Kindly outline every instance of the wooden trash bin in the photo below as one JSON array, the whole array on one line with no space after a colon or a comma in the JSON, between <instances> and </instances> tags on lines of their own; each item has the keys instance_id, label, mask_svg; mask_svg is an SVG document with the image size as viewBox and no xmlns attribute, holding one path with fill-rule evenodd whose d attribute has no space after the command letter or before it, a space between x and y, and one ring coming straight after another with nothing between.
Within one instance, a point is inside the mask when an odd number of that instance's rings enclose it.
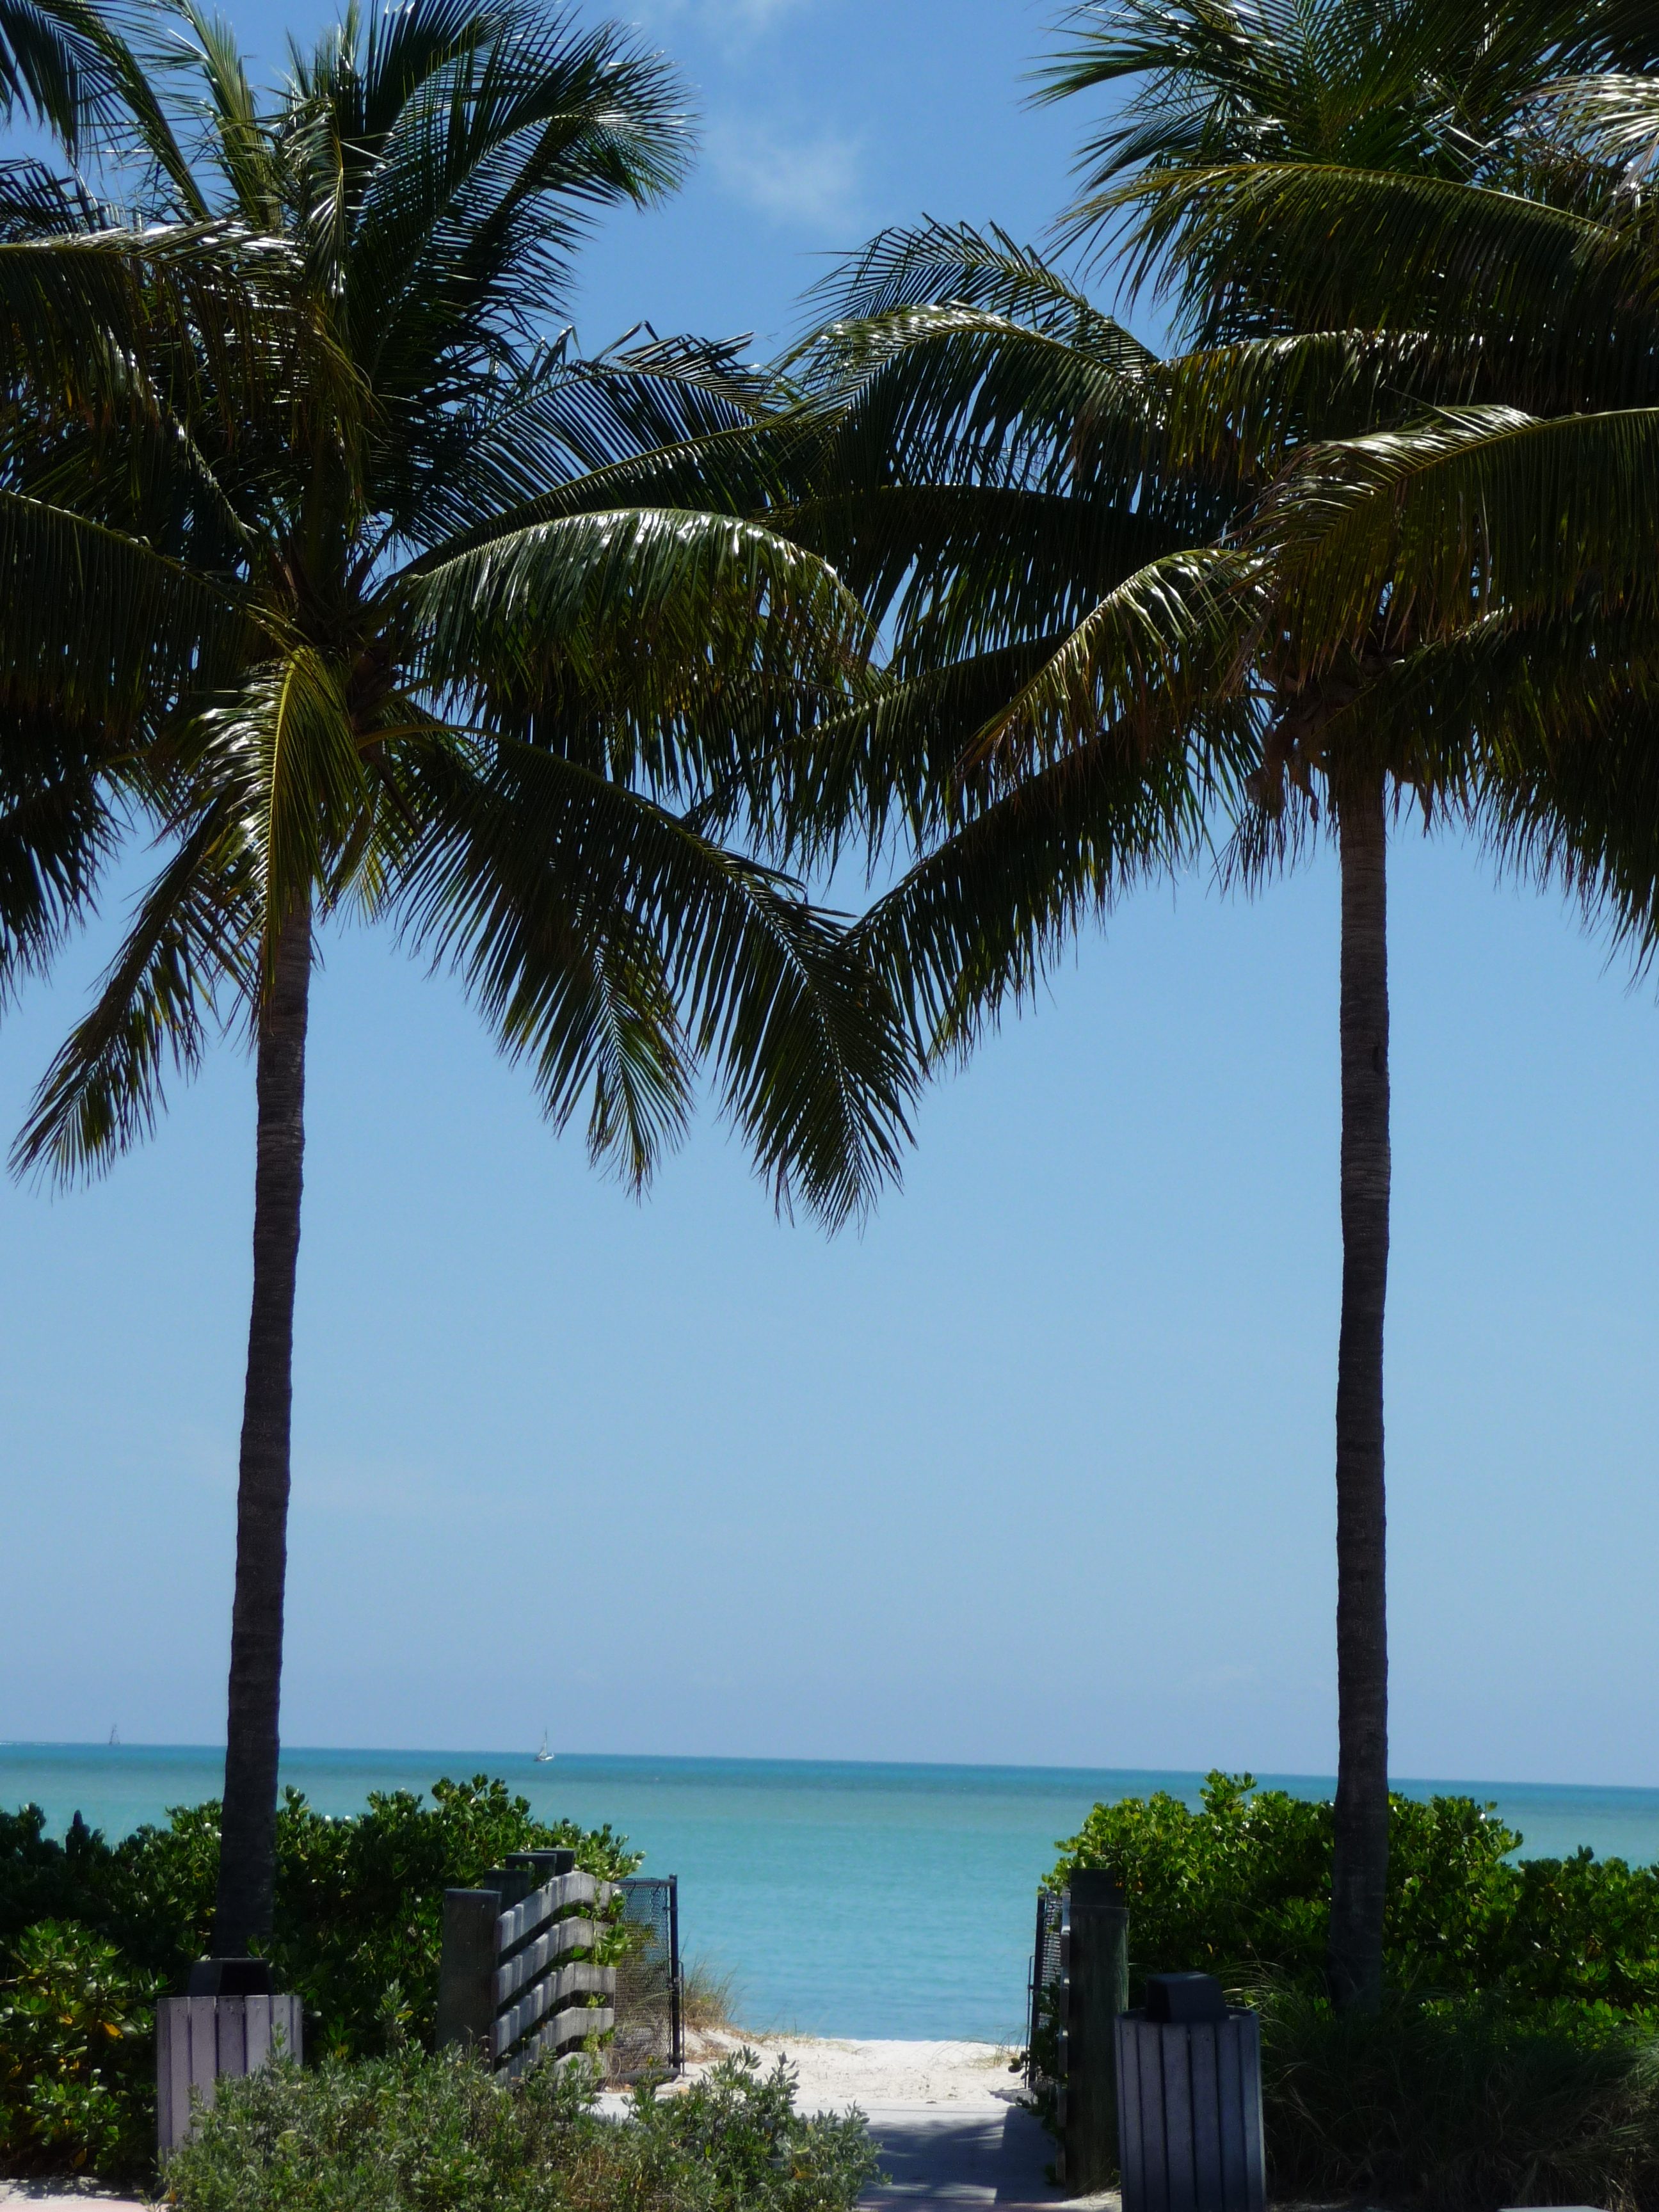
<instances>
[{"instance_id":1,"label":"wooden trash bin","mask_svg":"<svg viewBox=\"0 0 1659 2212\"><path fill-rule=\"evenodd\" d=\"M1149 1978L1147 2006L1121 2014L1115 2021L1119 2148L1123 2212L1264 2212L1265 2162L1261 2106L1260 2026L1255 2012L1226 2007L1215 1984L1213 2005L1187 2002L1202 1992L1157 1990L1157 1982L1197 1984L1207 1976Z\"/></svg>"},{"instance_id":2,"label":"wooden trash bin","mask_svg":"<svg viewBox=\"0 0 1659 2212\"><path fill-rule=\"evenodd\" d=\"M261 2069L277 2057L302 2061L302 1999L292 1995L255 1994L242 1996L181 1996L161 2000L156 2008L157 2144L162 2159L191 2131L196 2112L213 2106L219 2078L240 2078Z\"/></svg>"}]
</instances>

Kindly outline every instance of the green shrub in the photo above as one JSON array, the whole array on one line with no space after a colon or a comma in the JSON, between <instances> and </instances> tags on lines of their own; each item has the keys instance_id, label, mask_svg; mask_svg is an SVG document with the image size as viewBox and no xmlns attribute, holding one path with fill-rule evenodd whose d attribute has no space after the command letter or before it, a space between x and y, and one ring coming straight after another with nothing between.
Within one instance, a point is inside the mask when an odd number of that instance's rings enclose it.
<instances>
[{"instance_id":1,"label":"green shrub","mask_svg":"<svg viewBox=\"0 0 1659 2212\"><path fill-rule=\"evenodd\" d=\"M1424 1801L1390 1797L1390 1859L1385 1941L1386 1975L1396 1990L1468 1995L1503 1991L1517 2002L1578 2002L1639 2012L1659 2007L1659 1871L1582 1851L1570 1860L1510 1860L1523 1839L1469 1798ZM1267 1978L1313 1993L1322 1987L1330 1889L1332 1806L1255 1788L1250 1776L1209 1775L1197 1812L1167 1793L1095 1807L1078 1835L1058 1846L1063 1855L1049 1880L1061 1885L1073 1867L1109 1867L1123 1883L1131 1911L1132 1987L1151 1972L1200 1968L1233 1984Z\"/></svg>"},{"instance_id":2,"label":"green shrub","mask_svg":"<svg viewBox=\"0 0 1659 2212\"><path fill-rule=\"evenodd\" d=\"M183 2212L848 2212L877 2168L866 2130L860 2118L805 2119L795 2112L786 2069L763 2076L752 2053L724 2063L680 2094L638 2094L622 2122L604 2122L591 2111L592 2080L584 2069L536 2069L513 2087L496 2087L475 2063L447 2054L434 2057L412 2050L368 2063L331 2060L315 2071L282 2068L228 2087L167 2168L168 2193Z\"/></svg>"},{"instance_id":3,"label":"green shrub","mask_svg":"<svg viewBox=\"0 0 1659 2212\"><path fill-rule=\"evenodd\" d=\"M12 1977L0 2036L0 2173L82 2168L115 2179L140 2170L153 2149L153 1996L181 1989L190 1964L209 1948L217 1869L220 1807L184 1808L112 1845L76 1818L62 1844L47 1838L39 1807L0 1814L0 1984ZM362 1815L331 1820L290 1790L278 1814L275 1924L269 1949L280 1985L304 1997L309 2051L366 2057L409 2040L428 2046L433 2038L444 1888L469 1886L512 1850L571 1846L581 1868L609 1880L633 1872L641 1861L608 1826L587 1832L569 1821L542 1822L501 1783L479 1775L470 1783L437 1782L428 1806L410 1792L373 1795Z\"/></svg>"},{"instance_id":4,"label":"green shrub","mask_svg":"<svg viewBox=\"0 0 1659 2212\"><path fill-rule=\"evenodd\" d=\"M607 1880L634 1872L641 1861L608 1826L588 1832L570 1821L542 1822L500 1781L479 1775L470 1783L436 1782L429 1807L411 1792L374 1793L363 1814L334 1819L314 1811L299 1791L287 1790L278 1817L274 1926L269 1950L281 1984L304 1997L312 2046L361 2057L383 2049L391 2024L427 2045L433 2037L444 1888L469 1886L511 1851L562 1845L574 1849L578 1865ZM210 1949L218 1857L220 1806L212 1802L172 1810L166 1826L147 1826L112 1845L77 1823L62 1844L44 1838L45 1815L34 1806L0 1817L0 1963L23 1929L45 1916L74 1920L106 1937L131 1965L179 1990L191 1961Z\"/></svg>"},{"instance_id":5,"label":"green shrub","mask_svg":"<svg viewBox=\"0 0 1659 2212\"><path fill-rule=\"evenodd\" d=\"M1273 2193L1306 2200L1358 2197L1372 2204L1411 2202L1431 2212L1486 2212L1503 2205L1578 2203L1646 2212L1659 2205L1659 2057L1650 2023L1602 2006L1540 2003L1521 2008L1503 1996L1430 2000L1393 1995L1379 2014L1334 2013L1326 2000L1298 1990L1269 1989L1254 1994L1262 2016L1264 2120Z\"/></svg>"},{"instance_id":6,"label":"green shrub","mask_svg":"<svg viewBox=\"0 0 1659 2212\"><path fill-rule=\"evenodd\" d=\"M43 1920L18 1936L0 1992L0 2170L11 2173L88 2170L118 2179L144 2172L154 2156L153 1980L125 1965L114 1946L73 1923Z\"/></svg>"},{"instance_id":7,"label":"green shrub","mask_svg":"<svg viewBox=\"0 0 1659 2212\"><path fill-rule=\"evenodd\" d=\"M1075 1867L1109 1867L1123 1884L1130 1909L1131 1998L1152 1971L1211 1972L1262 2014L1265 2124L1273 2186L1282 2195L1418 2203L1428 2212L1488 2212L1497 2205L1573 2202L1659 2212L1659 1872L1582 1852L1567 1860L1513 1861L1522 1838L1468 1798L1392 1799L1384 1962L1391 1994L1378 2014L1334 2014L1323 1996L1333 1808L1255 1788L1251 1778L1210 1775L1196 1812L1167 1794L1095 1808L1049 1878L1059 1886Z\"/></svg>"}]
</instances>

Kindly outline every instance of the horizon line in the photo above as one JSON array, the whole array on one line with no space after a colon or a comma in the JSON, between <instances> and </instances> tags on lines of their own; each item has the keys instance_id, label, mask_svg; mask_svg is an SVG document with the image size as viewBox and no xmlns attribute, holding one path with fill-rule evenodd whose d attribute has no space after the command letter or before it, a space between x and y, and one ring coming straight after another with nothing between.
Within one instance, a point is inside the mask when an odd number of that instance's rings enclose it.
<instances>
[{"instance_id":1,"label":"horizon line","mask_svg":"<svg viewBox=\"0 0 1659 2212\"><path fill-rule=\"evenodd\" d=\"M590 1761L644 1765L756 1766L896 1771L921 1768L941 1771L1087 1777L1125 1777L1202 1782L1211 1773L1249 1772L1256 1788L1293 1783L1334 1788L1335 1774L1248 1768L1079 1765L998 1760L819 1758L794 1754L755 1754L572 1751L556 1753L549 1765ZM430 1747L297 1744L283 1747L278 1759L323 1757L414 1760L441 1759L512 1761L535 1767L538 1759L532 1751ZM1464 1796L1480 1790L1620 1793L1638 1796L1659 1796L1659 1784L1571 1782L1399 1774L1390 1774L1390 1784L1420 1789L1442 1788ZM97 1739L0 1739L0 1751L102 1753L133 1751L185 1753L223 1758L224 1744L129 1740L112 1745Z\"/></svg>"}]
</instances>

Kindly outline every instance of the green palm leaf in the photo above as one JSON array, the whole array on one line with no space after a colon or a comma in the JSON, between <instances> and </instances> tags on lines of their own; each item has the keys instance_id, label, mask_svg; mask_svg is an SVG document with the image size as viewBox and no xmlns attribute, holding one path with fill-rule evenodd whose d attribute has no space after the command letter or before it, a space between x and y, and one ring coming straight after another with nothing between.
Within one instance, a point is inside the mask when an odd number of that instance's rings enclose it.
<instances>
[{"instance_id":1,"label":"green palm leaf","mask_svg":"<svg viewBox=\"0 0 1659 2212\"><path fill-rule=\"evenodd\" d=\"M512 1056L531 1058L546 1110L561 1125L589 1097L589 1147L641 1186L684 1122L694 1060L710 1058L720 1097L782 1203L796 1194L831 1224L864 1208L897 1166L911 1077L878 989L843 938L784 880L726 851L648 800L555 755L507 743L471 764L448 749L426 763L422 797L433 829L404 884L410 932L460 969Z\"/></svg>"},{"instance_id":2,"label":"green palm leaf","mask_svg":"<svg viewBox=\"0 0 1659 2212\"><path fill-rule=\"evenodd\" d=\"M190 1075L198 1065L210 1028L219 1027L257 995L258 898L234 826L222 806L204 816L188 830L145 896L127 938L106 974L93 1006L67 1039L39 1089L11 1156L15 1170L43 1169L59 1183L99 1170L152 1129L165 1104L164 1068Z\"/></svg>"},{"instance_id":3,"label":"green palm leaf","mask_svg":"<svg viewBox=\"0 0 1659 2212\"><path fill-rule=\"evenodd\" d=\"M1291 471L1263 513L1258 537L1279 568L1316 661L1377 627L1400 639L1462 628L1477 614L1499 610L1530 618L1570 611L1583 592L1653 604L1652 546L1659 532L1659 408L1541 421L1513 410L1495 407L1445 411L1418 427L1315 449Z\"/></svg>"}]
</instances>

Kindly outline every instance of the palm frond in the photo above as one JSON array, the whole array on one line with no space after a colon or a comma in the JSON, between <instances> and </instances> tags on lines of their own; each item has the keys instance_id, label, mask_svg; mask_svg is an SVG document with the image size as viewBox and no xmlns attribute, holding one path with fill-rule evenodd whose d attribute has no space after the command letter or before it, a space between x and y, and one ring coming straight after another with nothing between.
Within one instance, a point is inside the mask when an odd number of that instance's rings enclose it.
<instances>
[{"instance_id":1,"label":"palm frond","mask_svg":"<svg viewBox=\"0 0 1659 2212\"><path fill-rule=\"evenodd\" d=\"M513 1056L532 1059L546 1111L562 1126L587 1097L589 1148L640 1187L684 1123L695 1066L710 1061L720 1097L782 1204L795 1194L832 1225L866 1206L898 1164L912 1076L882 988L851 953L845 935L781 878L717 846L651 802L556 755L509 742L471 763L449 748L429 762L425 794L433 834L404 886L410 933L460 969Z\"/></svg>"},{"instance_id":2,"label":"palm frond","mask_svg":"<svg viewBox=\"0 0 1659 2212\"><path fill-rule=\"evenodd\" d=\"M118 744L176 692L187 674L210 650L215 635L237 619L236 602L224 586L130 537L62 507L0 489L0 698L10 710L57 715L104 732L104 750Z\"/></svg>"},{"instance_id":3,"label":"palm frond","mask_svg":"<svg viewBox=\"0 0 1659 2212\"><path fill-rule=\"evenodd\" d=\"M1130 375L1154 358L1127 329L1098 309L1081 290L1031 246L1024 246L994 225L988 231L929 221L919 226L885 229L807 293L807 302L814 319L813 334L786 360L786 367L796 367L805 356L823 353L826 332L839 325L883 323L916 309L970 308L1057 339Z\"/></svg>"},{"instance_id":4,"label":"palm frond","mask_svg":"<svg viewBox=\"0 0 1659 2212\"><path fill-rule=\"evenodd\" d=\"M66 1041L38 1091L11 1156L15 1172L40 1169L58 1183L100 1170L151 1131L164 1105L165 1066L187 1076L198 1066L209 1030L253 999L257 989L258 902L234 824L221 806L193 823L141 902L133 926L103 979L94 1006Z\"/></svg>"},{"instance_id":5,"label":"palm frond","mask_svg":"<svg viewBox=\"0 0 1659 2212\"><path fill-rule=\"evenodd\" d=\"M50 722L13 715L0 732L0 1005L5 1002L24 975L43 971L70 927L90 903L98 875L116 842L117 823L81 744L64 743L64 732Z\"/></svg>"},{"instance_id":6,"label":"palm frond","mask_svg":"<svg viewBox=\"0 0 1659 2212\"><path fill-rule=\"evenodd\" d=\"M1212 793L1206 754L1224 763L1241 746L1219 724L1206 744L1176 743L1150 756L1139 736L1109 730L1037 769L922 854L895 888L878 901L855 930L860 950L902 1004L920 1048L929 1060L965 1055L1006 1009L1029 1001L1066 941L1085 921L1103 920L1131 888L1186 866L1202 848Z\"/></svg>"},{"instance_id":7,"label":"palm frond","mask_svg":"<svg viewBox=\"0 0 1659 2212\"><path fill-rule=\"evenodd\" d=\"M1240 688L1247 668L1249 641L1264 611L1259 568L1247 555L1218 549L1165 555L1115 586L975 736L968 759L988 765L996 787L1006 790L1109 728L1149 756L1167 750L1189 721Z\"/></svg>"},{"instance_id":8,"label":"palm frond","mask_svg":"<svg viewBox=\"0 0 1659 2212\"><path fill-rule=\"evenodd\" d=\"M180 760L188 803L206 804L212 794L233 812L267 913L285 915L295 900L327 888L336 872L331 858L359 834L364 816L376 811L380 793L353 720L339 670L313 647L296 641L279 656L252 666L234 692L207 701L171 748ZM275 931L264 930L266 956L274 954Z\"/></svg>"},{"instance_id":9,"label":"palm frond","mask_svg":"<svg viewBox=\"0 0 1659 2212\"><path fill-rule=\"evenodd\" d=\"M592 211L619 200L651 201L678 182L687 151L677 84L666 67L610 25L589 31L528 6L475 9L465 23L440 4L447 29L414 64L420 26L413 23L382 42L382 77L364 86L363 102L386 118L363 149L350 136L354 100L334 121L327 144L354 147L357 166L340 179L347 200L353 351L387 388L409 392L451 357L503 357L527 330L523 300L530 289L544 313L562 290L571 251ZM377 96L396 86L403 94L395 105ZM312 91L334 93L341 76Z\"/></svg>"},{"instance_id":10,"label":"palm frond","mask_svg":"<svg viewBox=\"0 0 1659 2212\"><path fill-rule=\"evenodd\" d=\"M520 713L577 698L656 714L673 714L692 699L717 700L720 685L758 669L798 674L808 687L839 689L860 667L871 643L865 611L823 561L759 526L708 514L637 511L574 516L512 532L433 565L416 563L398 580L395 592L423 635L422 676L439 696L453 690L494 702L495 712Z\"/></svg>"},{"instance_id":11,"label":"palm frond","mask_svg":"<svg viewBox=\"0 0 1659 2212\"><path fill-rule=\"evenodd\" d=\"M1288 472L1262 512L1257 538L1276 566L1306 649L1316 662L1371 633L1401 642L1457 629L1491 611L1526 618L1570 612L1587 590L1609 601L1655 599L1651 547L1659 531L1659 408L1540 420L1510 408L1447 409L1413 428L1313 449Z\"/></svg>"},{"instance_id":12,"label":"palm frond","mask_svg":"<svg viewBox=\"0 0 1659 2212\"><path fill-rule=\"evenodd\" d=\"M1351 170L1333 165L1259 163L1158 174L1109 196L1095 213L1133 217L1136 253L1127 282L1154 282L1176 295L1195 344L1225 343L1291 330L1385 329L1474 336L1520 357L1516 370L1569 405L1595 392L1635 397L1652 382L1638 337L1651 248L1644 222L1612 226L1595 215L1513 191L1425 175Z\"/></svg>"},{"instance_id":13,"label":"palm frond","mask_svg":"<svg viewBox=\"0 0 1659 2212\"><path fill-rule=\"evenodd\" d=\"M398 524L404 534L459 552L479 532L487 537L573 512L636 506L696 506L748 514L764 503L776 473L765 466L766 441L750 435L767 417L777 391L772 378L739 359L737 346L681 337L623 344L590 360L576 357L568 331L545 355L459 428L453 466L419 482L417 507Z\"/></svg>"},{"instance_id":14,"label":"palm frond","mask_svg":"<svg viewBox=\"0 0 1659 2212\"><path fill-rule=\"evenodd\" d=\"M283 178L271 135L263 118L233 31L224 19L210 15L194 0L171 0L195 47L198 70L204 88L199 111L209 131L217 166L229 188L234 204L243 221L256 233L275 238L282 230Z\"/></svg>"}]
</instances>

